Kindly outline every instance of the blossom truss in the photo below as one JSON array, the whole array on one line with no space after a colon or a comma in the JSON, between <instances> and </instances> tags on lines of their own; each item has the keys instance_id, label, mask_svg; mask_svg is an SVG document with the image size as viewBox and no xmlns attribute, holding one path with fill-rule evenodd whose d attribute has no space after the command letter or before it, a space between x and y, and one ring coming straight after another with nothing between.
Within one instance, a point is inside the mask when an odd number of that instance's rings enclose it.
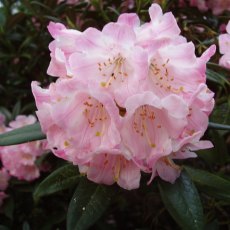
<instances>
[{"instance_id":1,"label":"blossom truss","mask_svg":"<svg viewBox=\"0 0 230 230\"><path fill-rule=\"evenodd\" d=\"M173 183L180 174L180 167L173 162L174 159L184 159L196 156L195 150L213 147L210 142L200 140L207 128L208 122L208 117L214 106L213 94L206 86L206 63L215 52L215 46L211 46L201 57L196 57L194 45L181 35L176 20L171 12L163 14L159 5L154 4L149 8L150 22L141 24L137 14L127 13L120 15L117 21L109 23L100 31L94 28L89 28L82 32L68 29L60 23L49 23L48 30L54 39L49 46L51 53L51 60L47 73L58 78L56 82L51 84L45 89L41 88L37 82L32 82L32 89L38 110L37 115L43 131L47 136L49 147L55 155L71 162L79 167L80 172L85 173L89 179L97 183L101 183L110 185L116 182L120 186L126 189L134 189L139 187L142 170L150 175L150 182L156 176Z\"/></svg>"},{"instance_id":2,"label":"blossom truss","mask_svg":"<svg viewBox=\"0 0 230 230\"><path fill-rule=\"evenodd\" d=\"M1 182L1 175L3 175L3 172L15 177L21 180L31 181L39 177L40 174L39 169L35 162L38 157L45 153L44 147L45 145L44 141L35 141L33 142L8 146L2 146L0 149L0 158L3 166L2 173L0 170L0 180ZM8 126L2 125L2 129L1 133L13 130L27 125L34 124L37 120L35 116L31 115L26 116L24 115L18 115L15 120L10 122ZM0 182L0 190L2 186Z\"/></svg>"}]
</instances>

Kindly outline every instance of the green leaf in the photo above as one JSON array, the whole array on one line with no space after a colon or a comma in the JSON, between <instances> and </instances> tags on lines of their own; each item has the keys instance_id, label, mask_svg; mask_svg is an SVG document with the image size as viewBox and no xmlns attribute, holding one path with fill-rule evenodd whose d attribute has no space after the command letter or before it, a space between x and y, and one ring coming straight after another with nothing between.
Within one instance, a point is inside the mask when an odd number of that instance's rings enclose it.
<instances>
[{"instance_id":1,"label":"green leaf","mask_svg":"<svg viewBox=\"0 0 230 230\"><path fill-rule=\"evenodd\" d=\"M52 194L63 190L71 187L77 184L81 176L78 171L77 166L72 165L68 164L59 168L52 173L41 182L36 189L33 195L34 195L34 199L36 200L40 197Z\"/></svg>"},{"instance_id":2,"label":"green leaf","mask_svg":"<svg viewBox=\"0 0 230 230\"><path fill-rule=\"evenodd\" d=\"M209 126L208 127L213 129L224 130L230 130L230 125L226 125L212 122L209 122Z\"/></svg>"},{"instance_id":3,"label":"green leaf","mask_svg":"<svg viewBox=\"0 0 230 230\"><path fill-rule=\"evenodd\" d=\"M0 226L0 230L9 230L9 228L5 226L1 225Z\"/></svg>"},{"instance_id":4,"label":"green leaf","mask_svg":"<svg viewBox=\"0 0 230 230\"><path fill-rule=\"evenodd\" d=\"M225 125L230 125L230 95L229 97L225 99L226 101L225 103L217 104L216 104L214 109L211 115L210 120L212 122Z\"/></svg>"},{"instance_id":5,"label":"green leaf","mask_svg":"<svg viewBox=\"0 0 230 230\"><path fill-rule=\"evenodd\" d=\"M4 26L4 25L6 21L5 11L4 7L0 7L0 27Z\"/></svg>"},{"instance_id":6,"label":"green leaf","mask_svg":"<svg viewBox=\"0 0 230 230\"><path fill-rule=\"evenodd\" d=\"M199 195L196 188L191 180L187 174L183 171L181 174L180 179L179 177L173 185L169 183L161 181L159 183L159 188L161 196L166 208L174 219L183 229L190 230L204 230L204 223L203 210Z\"/></svg>"},{"instance_id":7,"label":"green leaf","mask_svg":"<svg viewBox=\"0 0 230 230\"><path fill-rule=\"evenodd\" d=\"M21 101L17 101L17 102L14 106L12 113L13 121L16 117L16 116L20 114L21 106Z\"/></svg>"},{"instance_id":8,"label":"green leaf","mask_svg":"<svg viewBox=\"0 0 230 230\"><path fill-rule=\"evenodd\" d=\"M84 178L82 178L70 202L67 215L67 230L82 230L87 229L95 223L105 211L109 204L113 193L112 188L108 186L100 185L93 183Z\"/></svg>"},{"instance_id":9,"label":"green leaf","mask_svg":"<svg viewBox=\"0 0 230 230\"><path fill-rule=\"evenodd\" d=\"M32 141L45 139L47 137L42 133L41 128L39 123L35 123L35 124L30 125L20 128L4 133L0 135L0 146L14 145Z\"/></svg>"},{"instance_id":10,"label":"green leaf","mask_svg":"<svg viewBox=\"0 0 230 230\"><path fill-rule=\"evenodd\" d=\"M3 211L4 215L8 217L9 219L13 220L14 205L14 201L12 196L8 197L4 202Z\"/></svg>"},{"instance_id":11,"label":"green leaf","mask_svg":"<svg viewBox=\"0 0 230 230\"><path fill-rule=\"evenodd\" d=\"M31 229L29 223L26 221L24 221L22 230L30 230Z\"/></svg>"},{"instance_id":12,"label":"green leaf","mask_svg":"<svg viewBox=\"0 0 230 230\"><path fill-rule=\"evenodd\" d=\"M221 132L224 132L219 130L211 129L213 130L209 130L209 135L211 138L212 142L215 147L215 148L208 149L202 150L197 151L198 156L203 159L204 159L212 168L213 164L218 164L223 165L229 162L230 158L229 152L226 143L226 141Z\"/></svg>"},{"instance_id":13,"label":"green leaf","mask_svg":"<svg viewBox=\"0 0 230 230\"><path fill-rule=\"evenodd\" d=\"M207 223L204 230L219 230L219 224L217 219L215 219L209 223Z\"/></svg>"},{"instance_id":14,"label":"green leaf","mask_svg":"<svg viewBox=\"0 0 230 230\"><path fill-rule=\"evenodd\" d=\"M214 71L210 69L208 69L206 70L207 78L207 79L213 82L221 85L222 86L226 85L224 84L230 85L230 84L226 78L222 75L217 72Z\"/></svg>"},{"instance_id":15,"label":"green leaf","mask_svg":"<svg viewBox=\"0 0 230 230\"><path fill-rule=\"evenodd\" d=\"M197 169L192 168L187 166L184 166L185 169L190 176L191 178L198 186L202 191L212 196L216 197L220 199L223 199L229 202L230 200L230 181L217 175L203 170Z\"/></svg>"}]
</instances>

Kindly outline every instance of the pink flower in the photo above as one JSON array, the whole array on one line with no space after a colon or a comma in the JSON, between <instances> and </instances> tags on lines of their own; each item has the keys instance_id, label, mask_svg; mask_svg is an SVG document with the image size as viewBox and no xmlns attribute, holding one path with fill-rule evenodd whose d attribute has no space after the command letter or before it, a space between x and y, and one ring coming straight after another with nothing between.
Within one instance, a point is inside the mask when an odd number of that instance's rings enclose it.
<instances>
[{"instance_id":1,"label":"pink flower","mask_svg":"<svg viewBox=\"0 0 230 230\"><path fill-rule=\"evenodd\" d=\"M214 98L213 100L214 93L209 90L205 84L201 84L190 99L189 104L188 102L189 108L189 114L187 115L187 119L188 123L184 129L180 136L174 143L174 147L173 151L176 152L181 150L179 149L184 149L184 145L187 148L191 148L191 150L196 149L201 149L213 147L211 143L206 141L200 141L200 139L204 134L208 126L208 117L212 110L213 110L214 104Z\"/></svg>"},{"instance_id":2,"label":"pink flower","mask_svg":"<svg viewBox=\"0 0 230 230\"><path fill-rule=\"evenodd\" d=\"M160 48L156 50L149 50L149 64L148 81L145 82L146 86L143 87L153 91L156 95L162 98L167 95L174 94L179 95L182 97L195 91L200 83L204 83L206 80L206 63L210 57L214 54L215 50L215 46L213 46L202 55L202 57L198 58L195 55L195 49L194 45L190 42L176 45L168 45Z\"/></svg>"},{"instance_id":3,"label":"pink flower","mask_svg":"<svg viewBox=\"0 0 230 230\"><path fill-rule=\"evenodd\" d=\"M139 186L141 174L140 173L140 168L131 160L125 158L123 154L118 151L114 150L110 150L109 152L103 152L95 154L91 161L84 165L79 165L79 169L81 173L86 173L89 180L102 184L111 185L116 182L121 187L129 190L138 188Z\"/></svg>"},{"instance_id":4,"label":"pink flower","mask_svg":"<svg viewBox=\"0 0 230 230\"><path fill-rule=\"evenodd\" d=\"M50 85L49 89L45 90L40 88L36 83L32 83L32 90L35 97L38 109L37 114L43 130L47 135L47 139L51 149L59 157L72 161L76 164L82 164L90 160L95 152L113 148L120 143L120 136L118 129L120 121L118 109L112 99L108 94L88 88L78 82L74 79L59 80L54 84Z\"/></svg>"},{"instance_id":5,"label":"pink flower","mask_svg":"<svg viewBox=\"0 0 230 230\"><path fill-rule=\"evenodd\" d=\"M214 94L209 90L205 84L201 84L190 99L188 104L189 108L189 112L187 115L187 124L184 128L180 135L172 140L172 150L170 154L162 157L151 163L153 165L152 170L152 175L151 179L158 175L164 180L173 183L178 178L180 174L181 168L174 163L172 159L181 159L192 158L196 157L196 153L194 151L202 149L207 149L213 147L212 143L209 141L200 140L208 126L208 116L212 110L214 106L214 102L213 98Z\"/></svg>"},{"instance_id":6,"label":"pink flower","mask_svg":"<svg viewBox=\"0 0 230 230\"><path fill-rule=\"evenodd\" d=\"M34 142L27 143L16 145L0 147L2 148L0 150L2 163L4 167L9 173L9 174L18 178L18 179L30 181L35 179L39 177L39 170L35 164L35 160L45 152L42 147L43 143L42 141L36 141ZM36 118L32 115L26 116L18 115L15 120L9 123L9 127L5 130L9 131L27 125L32 124L36 122Z\"/></svg>"},{"instance_id":7,"label":"pink flower","mask_svg":"<svg viewBox=\"0 0 230 230\"><path fill-rule=\"evenodd\" d=\"M51 61L48 68L47 73L52 76L55 76L64 77L72 75L68 65L67 60L71 53L78 50L76 45L78 40L80 39L81 32L74 30L66 29L66 27L60 23L56 23L50 22L49 26L48 24L48 29L51 35L55 40L54 41L50 43L49 48L51 52Z\"/></svg>"},{"instance_id":8,"label":"pink flower","mask_svg":"<svg viewBox=\"0 0 230 230\"><path fill-rule=\"evenodd\" d=\"M168 155L172 152L172 138L178 138L187 123L186 117L188 113L188 108L184 101L179 97L175 95L171 95L161 100L151 92L145 92L145 93L132 96L127 100L126 105L127 114L123 122L122 136L125 147L127 148L131 156L139 160L147 161L160 158L160 157Z\"/></svg>"},{"instance_id":9,"label":"pink flower","mask_svg":"<svg viewBox=\"0 0 230 230\"><path fill-rule=\"evenodd\" d=\"M154 47L156 48L163 45L172 43L176 43L186 42L185 38L179 35L180 34L180 30L177 24L175 17L170 12L163 14L162 10L159 5L155 4L151 4L153 5L149 8L149 13L151 21L140 26L140 20L136 14L132 13L121 14L119 17L117 22L130 26L135 31L136 35L136 44L137 44L144 48L149 47Z\"/></svg>"},{"instance_id":10,"label":"pink flower","mask_svg":"<svg viewBox=\"0 0 230 230\"><path fill-rule=\"evenodd\" d=\"M87 82L91 86L96 87L100 90L102 90L111 94L118 105L123 106L127 97L138 91L140 83L146 77L147 69L147 53L140 47L135 45L136 37L134 30L130 27L122 23L110 23L105 26L102 31L90 28L85 31L83 36L84 38L79 44L83 51L74 53L70 56L69 61L70 67L74 77L77 77L81 81Z\"/></svg>"},{"instance_id":11,"label":"pink flower","mask_svg":"<svg viewBox=\"0 0 230 230\"><path fill-rule=\"evenodd\" d=\"M26 125L30 125L35 123L38 120L32 115L27 115L29 116L22 115L18 115L15 120L10 122L9 125L10 128L14 129L26 126Z\"/></svg>"},{"instance_id":12,"label":"pink flower","mask_svg":"<svg viewBox=\"0 0 230 230\"><path fill-rule=\"evenodd\" d=\"M200 140L208 126L208 116L212 110L214 105L213 94L207 87L205 84L201 84L190 100L189 104L189 113L187 116L187 120L188 122L183 131L178 138L173 140L173 149L171 154L166 157L161 157L154 165L152 172L152 180L157 174L163 179L169 182L173 183L179 177L181 169L173 161L173 159L183 159L197 157L194 151L214 147L210 141L206 141Z\"/></svg>"},{"instance_id":13,"label":"pink flower","mask_svg":"<svg viewBox=\"0 0 230 230\"><path fill-rule=\"evenodd\" d=\"M228 22L226 29L227 33L223 34L222 33L219 37L219 50L221 54L223 54L219 61L219 64L225 67L230 69L230 22Z\"/></svg>"},{"instance_id":14,"label":"pink flower","mask_svg":"<svg viewBox=\"0 0 230 230\"><path fill-rule=\"evenodd\" d=\"M154 177L158 176L162 179L168 182L173 183L174 183L176 179L180 176L181 168L180 166L176 165L173 161L173 159L184 159L197 157L195 153L183 151L183 152L174 153L174 152L167 156L159 158L157 162L155 163L153 168L152 169L152 174L151 178L149 182L150 183Z\"/></svg>"}]
</instances>

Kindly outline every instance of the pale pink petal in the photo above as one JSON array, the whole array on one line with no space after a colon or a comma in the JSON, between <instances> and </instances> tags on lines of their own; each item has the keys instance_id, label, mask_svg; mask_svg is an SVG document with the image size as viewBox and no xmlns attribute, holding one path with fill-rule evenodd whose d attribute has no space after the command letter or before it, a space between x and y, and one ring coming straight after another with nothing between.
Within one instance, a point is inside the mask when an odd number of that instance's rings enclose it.
<instances>
[{"instance_id":1,"label":"pale pink petal","mask_svg":"<svg viewBox=\"0 0 230 230\"><path fill-rule=\"evenodd\" d=\"M220 65L225 67L229 69L230 69L230 53L228 53L224 55L220 58L219 63Z\"/></svg>"},{"instance_id":2,"label":"pale pink petal","mask_svg":"<svg viewBox=\"0 0 230 230\"><path fill-rule=\"evenodd\" d=\"M140 20L137 14L133 13L123 13L125 14L121 14L118 18L117 22L120 23L122 23L130 26L134 28L134 27L138 27L140 24Z\"/></svg>"},{"instance_id":3,"label":"pale pink petal","mask_svg":"<svg viewBox=\"0 0 230 230\"><path fill-rule=\"evenodd\" d=\"M118 23L109 23L103 28L102 33L112 38L115 42L131 44L135 42L136 37L135 33L131 27L127 25Z\"/></svg>"},{"instance_id":4,"label":"pale pink petal","mask_svg":"<svg viewBox=\"0 0 230 230\"><path fill-rule=\"evenodd\" d=\"M59 35L62 30L66 29L66 28L63 24L59 23L50 22L48 26L47 27L49 31L53 38L55 38Z\"/></svg>"},{"instance_id":5,"label":"pale pink petal","mask_svg":"<svg viewBox=\"0 0 230 230\"><path fill-rule=\"evenodd\" d=\"M229 53L230 49L230 34L223 34L219 36L219 49L221 54Z\"/></svg>"},{"instance_id":6,"label":"pale pink petal","mask_svg":"<svg viewBox=\"0 0 230 230\"><path fill-rule=\"evenodd\" d=\"M229 21L226 27L226 30L229 35L230 33L230 23Z\"/></svg>"},{"instance_id":7,"label":"pale pink petal","mask_svg":"<svg viewBox=\"0 0 230 230\"><path fill-rule=\"evenodd\" d=\"M96 154L91 161L84 166L80 166L81 170L86 173L89 180L99 183L110 185L116 182L120 186L125 189L129 190L138 188L139 186L141 174L140 173L140 169L130 160L125 159L120 152L116 154L116 150L110 150L105 153L101 152Z\"/></svg>"},{"instance_id":8,"label":"pale pink petal","mask_svg":"<svg viewBox=\"0 0 230 230\"><path fill-rule=\"evenodd\" d=\"M123 167L120 173L119 178L117 182L119 186L125 189L130 190L139 188L140 184L140 180L141 176L140 169L131 161L127 161L125 165Z\"/></svg>"},{"instance_id":9,"label":"pale pink petal","mask_svg":"<svg viewBox=\"0 0 230 230\"><path fill-rule=\"evenodd\" d=\"M164 180L171 183L174 183L175 181L180 175L181 170L179 168L175 168L168 164L167 164L163 161L159 161L157 164L157 172L160 177Z\"/></svg>"}]
</instances>

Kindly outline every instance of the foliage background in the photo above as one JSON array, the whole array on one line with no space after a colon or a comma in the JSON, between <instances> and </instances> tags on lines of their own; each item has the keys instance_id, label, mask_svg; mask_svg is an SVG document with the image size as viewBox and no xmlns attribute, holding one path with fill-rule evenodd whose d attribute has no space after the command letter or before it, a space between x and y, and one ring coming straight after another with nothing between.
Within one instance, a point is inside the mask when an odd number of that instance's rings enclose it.
<instances>
[{"instance_id":1,"label":"foliage background","mask_svg":"<svg viewBox=\"0 0 230 230\"><path fill-rule=\"evenodd\" d=\"M184 210L178 199L184 199L182 203L187 203L191 191L198 191L204 211L204 229L228 229L230 225L229 213L230 209L230 158L229 154L230 144L229 126L230 122L230 71L217 65L220 55L217 53L208 64L207 75L207 83L210 89L215 92L216 106L210 118L211 124L205 136L214 143L214 149L197 152L200 158L177 163L182 164L185 169L181 179L174 187L157 179L150 186L146 185L148 178L144 176L140 189L132 191L125 191L115 186L109 187L96 187L77 172L76 168L50 154L46 155L36 163L46 167L47 171L43 172L41 178L31 183L11 179L7 192L9 196L1 207L0 220L0 229L66 229L66 222L69 229L86 229L91 226L91 229L136 229L140 230L155 229L202 229L197 225L187 226L183 225L187 219L183 212L191 208L193 214L203 212L197 209L198 204L192 205L193 199L190 200ZM31 81L36 80L41 82L44 86L55 79L47 75L46 71L50 60L48 47L51 37L48 33L46 28L49 21L61 22L70 28L74 28L82 31L90 26L101 29L107 22L116 20L119 14L125 12L137 12L143 22L148 21L147 10L153 1L143 0L129 1L104 1L100 0L80 1L73 5L63 2L58 4L56 0L43 0L39 1L27 0L16 1L10 0L1 0L0 13L0 110L7 118L7 122L14 119L18 114L32 114L36 109L30 87ZM172 1L163 0L158 2L162 5L164 11L172 11L176 18L184 36L190 41L195 42L197 55L201 54L211 44L218 44L217 36L221 33L220 26L227 23L230 18L230 11L215 17L210 11L203 13L196 8L186 6L182 8L178 7L178 1ZM85 205L89 205L90 212L83 216ZM166 191L172 191L179 196L174 198ZM75 196L79 198L81 202L74 206ZM95 200L91 200L93 193ZM192 218L188 215L188 220Z\"/></svg>"}]
</instances>

